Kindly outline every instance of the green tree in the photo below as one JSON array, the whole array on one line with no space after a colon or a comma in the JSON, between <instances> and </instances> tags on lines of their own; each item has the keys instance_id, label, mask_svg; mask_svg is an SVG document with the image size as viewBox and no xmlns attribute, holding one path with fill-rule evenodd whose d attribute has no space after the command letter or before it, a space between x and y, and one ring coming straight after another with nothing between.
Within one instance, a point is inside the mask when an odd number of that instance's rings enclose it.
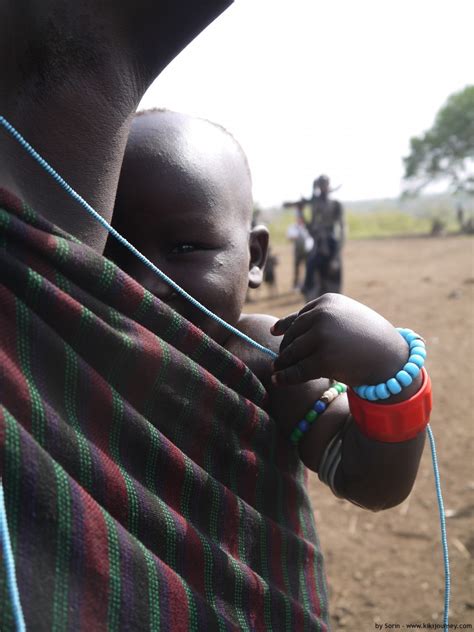
<instances>
[{"instance_id":1,"label":"green tree","mask_svg":"<svg viewBox=\"0 0 474 632\"><path fill-rule=\"evenodd\" d=\"M404 178L407 184L407 193L417 193L428 184L438 180L447 180L452 192L464 192L474 196L474 86L469 86L449 97L445 104L439 111L432 127L422 135L410 139L410 154L403 159L405 168Z\"/></svg>"}]
</instances>

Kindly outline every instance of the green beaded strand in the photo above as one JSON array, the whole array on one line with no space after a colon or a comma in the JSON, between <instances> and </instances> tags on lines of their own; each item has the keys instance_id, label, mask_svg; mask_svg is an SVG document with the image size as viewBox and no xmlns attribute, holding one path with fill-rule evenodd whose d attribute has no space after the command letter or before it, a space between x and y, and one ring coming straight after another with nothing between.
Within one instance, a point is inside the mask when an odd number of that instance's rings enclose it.
<instances>
[{"instance_id":1,"label":"green beaded strand","mask_svg":"<svg viewBox=\"0 0 474 632\"><path fill-rule=\"evenodd\" d=\"M290 440L293 444L297 445L305 433L309 431L309 430L316 420L326 409L329 404L339 395L347 391L347 387L344 383L334 382L329 389L324 392L320 399L318 399L302 420L296 424L290 435Z\"/></svg>"}]
</instances>

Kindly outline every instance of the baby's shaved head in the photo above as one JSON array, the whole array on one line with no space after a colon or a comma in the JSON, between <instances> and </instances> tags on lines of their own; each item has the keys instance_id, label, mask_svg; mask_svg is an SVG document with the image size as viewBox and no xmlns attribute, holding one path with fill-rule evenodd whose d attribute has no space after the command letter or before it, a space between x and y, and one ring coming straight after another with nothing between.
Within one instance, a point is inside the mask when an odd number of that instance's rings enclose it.
<instances>
[{"instance_id":1,"label":"baby's shaved head","mask_svg":"<svg viewBox=\"0 0 474 632\"><path fill-rule=\"evenodd\" d=\"M248 175L251 181L251 172L247 157L242 147L230 131L226 129L223 125L202 117L195 117L183 114L164 108L152 108L150 109L138 111L135 116L135 120L142 118L140 117L157 116L163 116L180 117L183 119L188 119L198 121L209 124L227 136L235 145L240 153L248 171Z\"/></svg>"},{"instance_id":2,"label":"baby's shaved head","mask_svg":"<svg viewBox=\"0 0 474 632\"><path fill-rule=\"evenodd\" d=\"M247 159L239 143L224 127L207 120L167 110L156 109L138 113L133 121L125 153L114 213L113 223L119 231L127 229L140 215L143 219L150 220L150 213L167 212L161 201L172 198L177 212L184 202L197 211L201 210L203 219L218 205L219 221L228 221L233 218L250 226L253 204L251 189L251 176Z\"/></svg>"}]
</instances>

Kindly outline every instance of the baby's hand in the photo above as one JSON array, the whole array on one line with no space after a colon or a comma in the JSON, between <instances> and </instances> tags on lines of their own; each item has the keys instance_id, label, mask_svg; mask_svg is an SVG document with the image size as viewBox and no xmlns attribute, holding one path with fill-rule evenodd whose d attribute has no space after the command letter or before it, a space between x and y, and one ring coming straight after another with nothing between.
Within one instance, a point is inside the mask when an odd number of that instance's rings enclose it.
<instances>
[{"instance_id":1,"label":"baby's hand","mask_svg":"<svg viewBox=\"0 0 474 632\"><path fill-rule=\"evenodd\" d=\"M376 312L356 301L339 294L326 294L307 304L303 309L276 322L271 329L272 335L283 335L279 356L274 362L273 383L281 385L297 384L321 377L332 378L351 386L380 383L392 377L402 368L408 357L408 345L394 327Z\"/></svg>"}]
</instances>

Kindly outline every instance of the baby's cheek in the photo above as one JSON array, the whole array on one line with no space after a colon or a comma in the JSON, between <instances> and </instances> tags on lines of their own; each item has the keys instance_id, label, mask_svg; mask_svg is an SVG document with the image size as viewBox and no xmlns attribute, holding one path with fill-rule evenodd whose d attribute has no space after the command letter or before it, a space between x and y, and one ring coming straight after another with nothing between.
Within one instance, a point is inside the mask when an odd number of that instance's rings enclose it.
<instances>
[{"instance_id":1,"label":"baby's cheek","mask_svg":"<svg viewBox=\"0 0 474 632\"><path fill-rule=\"evenodd\" d=\"M154 272L142 263L136 257L132 255L134 259L130 259L127 265L123 268L126 272L146 288L150 290L156 275Z\"/></svg>"},{"instance_id":2,"label":"baby's cheek","mask_svg":"<svg viewBox=\"0 0 474 632\"><path fill-rule=\"evenodd\" d=\"M227 321L234 325L238 320L245 297L246 289L235 275L235 270L230 269L226 269L224 274L216 276L211 283L213 289L212 296L209 296L209 303L212 304L213 311Z\"/></svg>"}]
</instances>

